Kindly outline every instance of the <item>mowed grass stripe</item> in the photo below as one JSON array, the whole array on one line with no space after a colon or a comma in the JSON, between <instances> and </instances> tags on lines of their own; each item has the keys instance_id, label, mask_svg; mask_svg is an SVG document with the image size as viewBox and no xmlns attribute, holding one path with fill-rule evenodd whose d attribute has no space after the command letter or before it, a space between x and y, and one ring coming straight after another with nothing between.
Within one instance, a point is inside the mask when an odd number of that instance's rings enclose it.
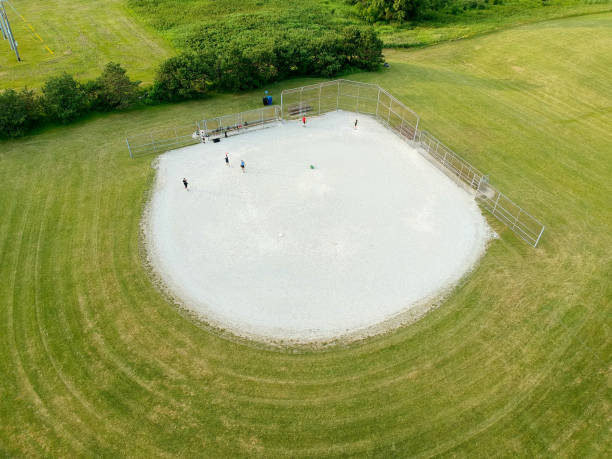
<instances>
[{"instance_id":1,"label":"mowed grass stripe","mask_svg":"<svg viewBox=\"0 0 612 459\"><path fill-rule=\"evenodd\" d=\"M610 315L610 215L602 206L609 202L610 143L604 132L584 143L586 122L602 127L607 123L605 111L593 113L592 93L597 91L601 108L610 104L612 90L600 79L584 77L601 72L612 15L529 26L477 39L408 52L388 52L391 70L350 77L382 84L423 115L424 125L493 177L496 184L549 225L540 249L534 251L494 221L503 238L494 242L478 268L451 294L444 304L417 323L365 341L318 352L281 352L223 338L185 318L155 288L141 260L139 226L142 209L154 176L148 157L130 162L120 133L143 126L190 123L194 120L258 106L258 92L93 118L70 127L52 128L36 137L0 144L0 206L10 216L0 224L2 263L0 274L3 322L13 333L0 339L9 377L0 384L10 396L0 401L0 421L12 427L0 433L0 448L16 454L75 453L151 455L182 454L287 456L340 455L473 455L499 451L524 455L560 453L591 456L606 451L609 389ZM507 72L508 58L521 59L524 72ZM574 38L564 50L549 46L571 33ZM272 93L307 82L300 80L269 87ZM585 122L565 122L565 115L584 116ZM11 307L16 302L30 304L26 311ZM541 75L551 75L551 82L537 82ZM582 146L588 160L574 154ZM566 64L580 54L580 65Z\"/></svg>"},{"instance_id":2,"label":"mowed grass stripe","mask_svg":"<svg viewBox=\"0 0 612 459\"><path fill-rule=\"evenodd\" d=\"M15 372L18 397L34 406L36 415L43 424L40 431L28 432L35 437L37 433L48 432L51 436L74 449L80 450L82 445L78 439L53 410L53 392L46 393L47 383L39 370L41 354L44 359L44 352L40 352L38 331L35 326L33 290L32 263L36 223L39 216L40 204L37 200L39 189L32 188L27 192L28 183L23 183L19 200L22 220L18 223L19 229L16 233L16 250L11 281L13 296L7 306L9 335L12 339L8 346L14 366L11 373ZM38 441L39 453L49 452L45 434ZM40 368L46 368L45 361ZM29 438L20 433L21 438ZM34 176L35 181L41 177Z\"/></svg>"},{"instance_id":3,"label":"mowed grass stripe","mask_svg":"<svg viewBox=\"0 0 612 459\"><path fill-rule=\"evenodd\" d=\"M590 273L585 273L581 268L582 263L576 267L575 271L570 271L568 274L568 280L567 284L575 283L577 277L582 278L580 277L588 278ZM602 307L601 302L596 302L592 304L597 306L594 308L605 314L609 314L609 309ZM609 223L609 213L606 213L605 208L606 207L597 209L596 205L594 210L603 217L604 215L608 217L608 225ZM584 298L587 296L585 291L578 290L574 292L570 292L577 298ZM606 320L597 320L597 318L591 317L592 323L605 324ZM603 148L599 152L600 154L609 152L609 144ZM604 168L609 168L609 162L603 162L599 161ZM603 174L595 174L594 176L600 179L602 179L607 175ZM579 220L573 223L577 223L584 228L585 224L581 221ZM588 265L591 266L595 266L595 269L601 269L601 264ZM571 236L580 237L579 234L584 234L584 232L577 232ZM609 93L604 93L603 101L607 95L609 101ZM604 298L608 299L610 295L599 298ZM566 239L559 241L562 243L567 241ZM580 255L582 255L584 251L579 250ZM606 188L603 187L598 190L602 191ZM600 281L603 281L603 275L600 279ZM575 148L575 143L571 146ZM562 283L562 278L558 280ZM604 183L604 180L603 180L599 183ZM609 199L607 198L604 200L609 201ZM586 36L585 40L589 38ZM608 302L603 304L609 304ZM559 156L563 157L562 155Z\"/></svg>"},{"instance_id":4,"label":"mowed grass stripe","mask_svg":"<svg viewBox=\"0 0 612 459\"><path fill-rule=\"evenodd\" d=\"M101 8L99 3L86 0L51 0L37 4L21 0L13 0L12 3L29 22L22 21L6 6L7 11L19 49L22 61L18 62L6 42L0 48L0 65L3 69L0 88L41 87L45 80L64 71L74 75L79 80L92 79L98 76L106 63L112 61L121 63L133 79L149 83L153 81L155 68L160 62L174 53L172 46L128 13L123 0L108 0ZM43 39L43 44L28 27L33 27Z\"/></svg>"}]
</instances>

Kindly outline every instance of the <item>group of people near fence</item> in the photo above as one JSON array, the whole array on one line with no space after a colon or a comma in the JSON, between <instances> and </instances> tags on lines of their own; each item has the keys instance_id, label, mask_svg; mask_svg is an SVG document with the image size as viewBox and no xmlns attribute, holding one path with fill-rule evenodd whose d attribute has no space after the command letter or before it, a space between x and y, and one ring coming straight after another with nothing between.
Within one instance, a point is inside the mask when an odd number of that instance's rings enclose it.
<instances>
[{"instance_id":1,"label":"group of people near fence","mask_svg":"<svg viewBox=\"0 0 612 459\"><path fill-rule=\"evenodd\" d=\"M230 165L229 153L226 152L225 155L224 159L225 163L228 167L232 167ZM244 160L240 160L240 166L244 174L246 171L246 165ZM188 190L188 186L189 184L186 178L181 179L185 189L186 190ZM302 118L302 124L305 128L306 124L306 118L304 115ZM358 123L358 119L356 119L354 123L354 129L357 129ZM314 166L310 165L311 169L314 169ZM227 138L227 130L225 134Z\"/></svg>"}]
</instances>

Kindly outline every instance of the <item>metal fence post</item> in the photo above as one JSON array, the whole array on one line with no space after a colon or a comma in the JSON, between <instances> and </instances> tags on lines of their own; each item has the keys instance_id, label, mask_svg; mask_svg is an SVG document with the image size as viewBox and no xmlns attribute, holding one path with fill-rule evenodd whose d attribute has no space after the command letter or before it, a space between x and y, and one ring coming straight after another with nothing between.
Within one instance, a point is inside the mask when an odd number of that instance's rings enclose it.
<instances>
[{"instance_id":1,"label":"metal fence post","mask_svg":"<svg viewBox=\"0 0 612 459\"><path fill-rule=\"evenodd\" d=\"M542 235L544 231L545 227L546 226L542 225L542 228L538 236L538 237L533 246L535 247L533 248L537 247L537 246Z\"/></svg>"},{"instance_id":2,"label":"metal fence post","mask_svg":"<svg viewBox=\"0 0 612 459\"><path fill-rule=\"evenodd\" d=\"M519 213L518 211L516 218L515 216L515 221L513 225L513 229L517 227L519 217L522 211L522 208L519 208Z\"/></svg>"},{"instance_id":3,"label":"metal fence post","mask_svg":"<svg viewBox=\"0 0 612 459\"><path fill-rule=\"evenodd\" d=\"M133 156L129 142L128 137L125 138L129 152L131 159L133 159Z\"/></svg>"},{"instance_id":4,"label":"metal fence post","mask_svg":"<svg viewBox=\"0 0 612 459\"><path fill-rule=\"evenodd\" d=\"M480 188L484 177L485 176L481 175L479 180L478 183L478 187L477 185L476 191L480 191Z\"/></svg>"},{"instance_id":5,"label":"metal fence post","mask_svg":"<svg viewBox=\"0 0 612 459\"><path fill-rule=\"evenodd\" d=\"M381 89L379 85L378 90L377 98L376 113L376 117L378 120L379 116L379 112L380 98Z\"/></svg>"},{"instance_id":6,"label":"metal fence post","mask_svg":"<svg viewBox=\"0 0 612 459\"><path fill-rule=\"evenodd\" d=\"M203 133L200 126L199 121L196 121L197 133L201 143L204 143L204 140Z\"/></svg>"},{"instance_id":7,"label":"metal fence post","mask_svg":"<svg viewBox=\"0 0 612 459\"><path fill-rule=\"evenodd\" d=\"M282 91L281 94L281 107L280 105L281 114L280 118L283 119L283 97L284 91Z\"/></svg>"},{"instance_id":8,"label":"metal fence post","mask_svg":"<svg viewBox=\"0 0 612 459\"><path fill-rule=\"evenodd\" d=\"M318 103L318 113L320 116L321 112L321 98L322 88L322 84L319 84L319 88Z\"/></svg>"},{"instance_id":9,"label":"metal fence post","mask_svg":"<svg viewBox=\"0 0 612 459\"><path fill-rule=\"evenodd\" d=\"M337 98L336 107L336 111L338 111L339 107L339 102L340 88L340 84L341 80L338 80L338 85Z\"/></svg>"},{"instance_id":10,"label":"metal fence post","mask_svg":"<svg viewBox=\"0 0 612 459\"><path fill-rule=\"evenodd\" d=\"M501 194L498 190L497 192L498 194L492 211L491 212L494 216L495 214L496 208L501 195Z\"/></svg>"}]
</instances>

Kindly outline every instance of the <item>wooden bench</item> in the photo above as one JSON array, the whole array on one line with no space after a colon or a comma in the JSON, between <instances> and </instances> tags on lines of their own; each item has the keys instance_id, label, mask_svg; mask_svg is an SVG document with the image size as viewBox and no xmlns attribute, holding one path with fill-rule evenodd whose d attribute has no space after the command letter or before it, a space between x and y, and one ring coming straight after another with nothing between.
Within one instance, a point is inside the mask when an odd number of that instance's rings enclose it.
<instances>
[{"instance_id":1,"label":"wooden bench","mask_svg":"<svg viewBox=\"0 0 612 459\"><path fill-rule=\"evenodd\" d=\"M293 117L293 116L304 115L312 111L312 107L310 105L304 104L297 104L295 105L289 106L288 110L288 114Z\"/></svg>"},{"instance_id":2,"label":"wooden bench","mask_svg":"<svg viewBox=\"0 0 612 459\"><path fill-rule=\"evenodd\" d=\"M405 125L400 128L400 131L401 135L407 138L412 140L413 139L415 134L415 130L412 126L408 125Z\"/></svg>"}]
</instances>

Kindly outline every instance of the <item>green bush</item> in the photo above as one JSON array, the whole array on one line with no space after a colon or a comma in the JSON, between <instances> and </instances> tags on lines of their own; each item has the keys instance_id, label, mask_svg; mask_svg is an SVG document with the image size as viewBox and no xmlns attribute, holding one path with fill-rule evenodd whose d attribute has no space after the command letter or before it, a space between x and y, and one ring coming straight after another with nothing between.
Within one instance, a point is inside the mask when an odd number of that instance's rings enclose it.
<instances>
[{"instance_id":1,"label":"green bush","mask_svg":"<svg viewBox=\"0 0 612 459\"><path fill-rule=\"evenodd\" d=\"M106 65L100 77L82 84L78 82L70 75L65 73L48 79L43 86L41 95L37 96L33 91L24 89L20 92L10 89L0 92L0 139L22 136L28 133L32 129L50 122L67 123L79 118L91 111L107 111L127 108L137 103L141 94L138 88L139 82L131 82L124 69L118 64L110 62Z\"/></svg>"},{"instance_id":2,"label":"green bush","mask_svg":"<svg viewBox=\"0 0 612 459\"><path fill-rule=\"evenodd\" d=\"M156 102L175 101L201 97L206 94L209 88L212 84L212 76L213 70L211 57L203 54L189 53L184 53L177 56L172 57L163 62L158 69L153 87L149 93L149 101L154 103Z\"/></svg>"},{"instance_id":3,"label":"green bush","mask_svg":"<svg viewBox=\"0 0 612 459\"><path fill-rule=\"evenodd\" d=\"M386 21L395 21L402 22L408 20L423 19L434 11L440 10L448 4L450 0L349 0L350 3L354 4L360 16L369 22Z\"/></svg>"},{"instance_id":4,"label":"green bush","mask_svg":"<svg viewBox=\"0 0 612 459\"><path fill-rule=\"evenodd\" d=\"M39 124L41 120L41 109L40 102L32 90L23 89L20 93L12 89L8 89L0 93L0 138L9 138L22 136Z\"/></svg>"},{"instance_id":5,"label":"green bush","mask_svg":"<svg viewBox=\"0 0 612 459\"><path fill-rule=\"evenodd\" d=\"M90 109L100 111L106 111L126 109L133 105L137 102L139 94L138 88L139 82L131 81L120 64L110 62L105 67L101 76L94 80L88 82L83 86L90 99Z\"/></svg>"},{"instance_id":6,"label":"green bush","mask_svg":"<svg viewBox=\"0 0 612 459\"><path fill-rule=\"evenodd\" d=\"M187 40L191 51L169 59L160 66L148 100L155 102L180 100L203 96L210 89L233 91L245 90L260 87L271 82L298 76L309 76L332 77L350 69L375 70L382 62L382 42L372 28L350 26L342 29L322 31L314 35L305 34L298 30L287 30L273 31L263 36L259 33L253 35L247 27L243 34L225 43L217 30L202 29Z\"/></svg>"},{"instance_id":7,"label":"green bush","mask_svg":"<svg viewBox=\"0 0 612 459\"><path fill-rule=\"evenodd\" d=\"M370 71L375 70L382 62L382 51L383 43L372 28L360 28L353 26L344 29L342 40L343 47L347 55L347 66Z\"/></svg>"},{"instance_id":8,"label":"green bush","mask_svg":"<svg viewBox=\"0 0 612 459\"><path fill-rule=\"evenodd\" d=\"M64 73L62 75L48 79L42 89L43 94L42 103L45 116L48 120L61 123L67 123L80 117L88 111L88 99L85 91L81 84L76 81L71 75Z\"/></svg>"}]
</instances>

